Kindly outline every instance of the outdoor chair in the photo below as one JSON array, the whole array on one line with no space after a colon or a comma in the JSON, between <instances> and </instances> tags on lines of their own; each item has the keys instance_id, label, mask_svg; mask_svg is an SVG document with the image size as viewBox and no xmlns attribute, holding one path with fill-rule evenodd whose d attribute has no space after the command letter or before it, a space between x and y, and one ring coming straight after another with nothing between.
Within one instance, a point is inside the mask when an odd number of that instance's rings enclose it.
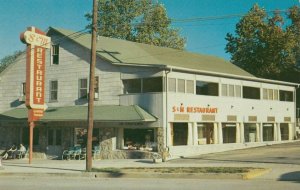
<instances>
[{"instance_id":1,"label":"outdoor chair","mask_svg":"<svg viewBox=\"0 0 300 190\"><path fill-rule=\"evenodd\" d=\"M74 146L73 149L73 153L71 155L70 159L72 159L76 160L77 157L79 161L80 160L81 150L81 146Z\"/></svg>"},{"instance_id":2,"label":"outdoor chair","mask_svg":"<svg viewBox=\"0 0 300 190\"><path fill-rule=\"evenodd\" d=\"M96 159L100 157L100 146L94 146L93 151L92 149L92 153L93 159Z\"/></svg>"},{"instance_id":3,"label":"outdoor chair","mask_svg":"<svg viewBox=\"0 0 300 190\"><path fill-rule=\"evenodd\" d=\"M79 160L85 160L86 158L86 148L82 148L81 151L81 152L79 156Z\"/></svg>"},{"instance_id":4,"label":"outdoor chair","mask_svg":"<svg viewBox=\"0 0 300 190\"><path fill-rule=\"evenodd\" d=\"M27 150L23 151L18 151L16 154L16 158L21 159L26 157L27 151Z\"/></svg>"},{"instance_id":5,"label":"outdoor chair","mask_svg":"<svg viewBox=\"0 0 300 190\"><path fill-rule=\"evenodd\" d=\"M62 154L62 160L67 159L65 160L69 160L71 158L71 154L73 154L73 147L69 147L69 149L68 150L64 150Z\"/></svg>"},{"instance_id":6,"label":"outdoor chair","mask_svg":"<svg viewBox=\"0 0 300 190\"><path fill-rule=\"evenodd\" d=\"M81 151L81 147L79 146L75 146L73 147L69 147L69 149L68 150L64 150L62 154L62 160L66 159L67 160L72 159L76 159L77 157L80 158Z\"/></svg>"}]
</instances>

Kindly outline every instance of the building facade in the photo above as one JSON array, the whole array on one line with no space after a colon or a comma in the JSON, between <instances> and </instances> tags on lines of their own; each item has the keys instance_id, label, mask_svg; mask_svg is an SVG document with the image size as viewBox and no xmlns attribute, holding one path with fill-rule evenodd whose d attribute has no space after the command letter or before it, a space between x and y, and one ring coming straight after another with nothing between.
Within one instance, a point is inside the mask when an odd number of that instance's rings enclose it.
<instances>
[{"instance_id":1,"label":"building facade","mask_svg":"<svg viewBox=\"0 0 300 190\"><path fill-rule=\"evenodd\" d=\"M158 47L115 39L99 37L97 48L97 59L95 75L95 121L93 135L93 144L101 147L101 158L151 158L154 153L169 152L172 157L199 154L211 151L218 151L249 146L257 146L273 142L292 141L295 137L296 109L295 100L297 84L257 78L230 63L216 57L200 55L188 52ZM63 150L75 145L85 146L87 122L87 104L90 49L90 35L77 33L63 29L49 28L47 33L52 39L52 48L46 54L46 82L45 86L46 100L48 106L45 115L34 130L34 151L44 153L48 156L60 156ZM27 111L24 105L25 95L25 66L26 59L25 54L18 57L16 61L0 74L0 146L4 148L14 143L28 143Z\"/></svg>"}]
</instances>

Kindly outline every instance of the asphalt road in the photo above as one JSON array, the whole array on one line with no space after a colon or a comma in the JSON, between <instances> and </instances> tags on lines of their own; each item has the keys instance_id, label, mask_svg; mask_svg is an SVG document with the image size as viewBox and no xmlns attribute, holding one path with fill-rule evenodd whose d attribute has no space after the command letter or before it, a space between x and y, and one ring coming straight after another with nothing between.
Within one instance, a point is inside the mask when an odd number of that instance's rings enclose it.
<instances>
[{"instance_id":1,"label":"asphalt road","mask_svg":"<svg viewBox=\"0 0 300 190\"><path fill-rule=\"evenodd\" d=\"M92 189L103 189L108 190L113 189L136 190L134 189L143 190L157 189L162 190L180 190L184 189L191 190L195 189L199 190L204 189L215 190L232 190L236 189L251 190L281 190L283 189L296 190L300 189L300 142L289 143L256 148L224 152L172 160L159 166L195 166L199 167L214 166L228 167L232 166L249 167L260 167L273 169L269 173L251 180L212 179L211 180L197 179L151 179L113 178L65 177L47 177L37 176L31 177L9 176L0 176L0 190L30 190L37 189L50 190L54 189L75 190L83 189L87 190ZM99 161L99 166L106 161ZM58 161L53 161L55 163L66 163Z\"/></svg>"},{"instance_id":2,"label":"asphalt road","mask_svg":"<svg viewBox=\"0 0 300 190\"><path fill-rule=\"evenodd\" d=\"M257 179L269 180L280 181L293 181L300 182L300 142L280 144L274 145L261 147L238 150L204 155L192 157L183 158L170 161L170 163L175 164L181 163L184 165L192 165L204 166L209 165L227 167L235 166L246 167L255 167L270 168L271 172L265 175L258 177Z\"/></svg>"},{"instance_id":3,"label":"asphalt road","mask_svg":"<svg viewBox=\"0 0 300 190\"><path fill-rule=\"evenodd\" d=\"M253 180L206 180L184 179L124 179L126 178L118 179L113 178L108 179L102 178L98 179L84 178L48 178L44 177L32 178L24 178L2 177L0 179L0 190L33 190L37 189L48 190L87 190L93 189L114 190L185 190L199 190L203 189L216 190L233 190L237 189L250 190L281 190L285 189L292 190L298 190L300 187L300 183L277 181L272 183L262 180L251 181Z\"/></svg>"},{"instance_id":4,"label":"asphalt road","mask_svg":"<svg viewBox=\"0 0 300 190\"><path fill-rule=\"evenodd\" d=\"M236 163L243 164L241 163L249 164L253 163L262 164L285 164L300 165L300 140L299 142L280 144L253 148L238 150L224 152L204 155L192 157L183 158L169 161L175 163L197 163L201 164L206 163Z\"/></svg>"}]
</instances>

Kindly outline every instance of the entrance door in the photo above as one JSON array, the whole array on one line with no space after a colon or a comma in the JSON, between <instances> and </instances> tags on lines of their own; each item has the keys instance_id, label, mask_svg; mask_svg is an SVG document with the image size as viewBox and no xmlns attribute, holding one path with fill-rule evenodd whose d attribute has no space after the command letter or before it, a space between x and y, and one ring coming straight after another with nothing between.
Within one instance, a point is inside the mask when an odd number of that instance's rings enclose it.
<instances>
[{"instance_id":1,"label":"entrance door","mask_svg":"<svg viewBox=\"0 0 300 190\"><path fill-rule=\"evenodd\" d=\"M47 132L47 144L48 150L47 148L46 154L50 156L57 156L61 155L63 150L62 149L62 130L60 129L48 129Z\"/></svg>"},{"instance_id":2,"label":"entrance door","mask_svg":"<svg viewBox=\"0 0 300 190\"><path fill-rule=\"evenodd\" d=\"M274 141L274 125L272 124L263 124L263 141Z\"/></svg>"},{"instance_id":3,"label":"entrance door","mask_svg":"<svg viewBox=\"0 0 300 190\"><path fill-rule=\"evenodd\" d=\"M281 139L282 140L289 140L289 128L287 123L281 123L280 125Z\"/></svg>"},{"instance_id":4,"label":"entrance door","mask_svg":"<svg viewBox=\"0 0 300 190\"><path fill-rule=\"evenodd\" d=\"M257 134L256 129L256 124L254 123L245 123L244 126L244 134L245 142L256 142L256 135L257 137L256 132Z\"/></svg>"},{"instance_id":5,"label":"entrance door","mask_svg":"<svg viewBox=\"0 0 300 190\"><path fill-rule=\"evenodd\" d=\"M22 130L22 138L21 142L27 149L29 145L29 127L25 126L27 127L23 127ZM33 133L33 145L38 145L39 143L39 128L35 127L34 126Z\"/></svg>"},{"instance_id":6,"label":"entrance door","mask_svg":"<svg viewBox=\"0 0 300 190\"><path fill-rule=\"evenodd\" d=\"M222 125L223 139L223 143L236 143L236 124L234 123L223 123Z\"/></svg>"},{"instance_id":7,"label":"entrance door","mask_svg":"<svg viewBox=\"0 0 300 190\"><path fill-rule=\"evenodd\" d=\"M188 123L173 123L173 145L176 146L183 145L187 145L188 135Z\"/></svg>"}]
</instances>

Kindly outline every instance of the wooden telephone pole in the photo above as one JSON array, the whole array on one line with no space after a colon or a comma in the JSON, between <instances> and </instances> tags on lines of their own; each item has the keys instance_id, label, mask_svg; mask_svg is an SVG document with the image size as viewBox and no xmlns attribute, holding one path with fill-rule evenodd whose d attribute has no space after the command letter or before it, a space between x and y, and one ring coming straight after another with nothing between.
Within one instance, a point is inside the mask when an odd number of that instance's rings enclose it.
<instances>
[{"instance_id":1,"label":"wooden telephone pole","mask_svg":"<svg viewBox=\"0 0 300 190\"><path fill-rule=\"evenodd\" d=\"M97 25L98 5L98 0L93 0L93 12L92 29L91 50L91 57L90 70L89 85L89 89L88 110L88 120L87 141L87 145L86 149L87 153L86 160L86 171L91 171L92 169L92 143L94 116L94 92L95 76L96 54L96 50L97 30Z\"/></svg>"}]
</instances>

